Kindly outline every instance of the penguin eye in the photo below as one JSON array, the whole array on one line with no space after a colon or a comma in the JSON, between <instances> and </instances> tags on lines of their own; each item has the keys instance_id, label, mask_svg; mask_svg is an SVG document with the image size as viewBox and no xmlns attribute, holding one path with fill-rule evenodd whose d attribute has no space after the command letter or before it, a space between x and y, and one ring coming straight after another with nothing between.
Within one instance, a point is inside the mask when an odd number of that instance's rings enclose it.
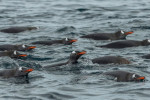
<instances>
[{"instance_id":1,"label":"penguin eye","mask_svg":"<svg viewBox=\"0 0 150 100\"><path fill-rule=\"evenodd\" d=\"M14 55L17 55L17 53L18 52L14 51Z\"/></svg>"},{"instance_id":2,"label":"penguin eye","mask_svg":"<svg viewBox=\"0 0 150 100\"><path fill-rule=\"evenodd\" d=\"M135 78L137 76L134 74L133 73L132 78Z\"/></svg>"},{"instance_id":3,"label":"penguin eye","mask_svg":"<svg viewBox=\"0 0 150 100\"><path fill-rule=\"evenodd\" d=\"M25 48L25 45L22 45L23 48Z\"/></svg>"},{"instance_id":4,"label":"penguin eye","mask_svg":"<svg viewBox=\"0 0 150 100\"><path fill-rule=\"evenodd\" d=\"M71 53L75 54L77 52L74 51Z\"/></svg>"},{"instance_id":5,"label":"penguin eye","mask_svg":"<svg viewBox=\"0 0 150 100\"><path fill-rule=\"evenodd\" d=\"M124 31L121 30L121 33L124 34Z\"/></svg>"},{"instance_id":6,"label":"penguin eye","mask_svg":"<svg viewBox=\"0 0 150 100\"><path fill-rule=\"evenodd\" d=\"M22 67L18 67L20 68L17 70L22 71Z\"/></svg>"},{"instance_id":7,"label":"penguin eye","mask_svg":"<svg viewBox=\"0 0 150 100\"><path fill-rule=\"evenodd\" d=\"M150 44L150 40L146 40L149 42Z\"/></svg>"},{"instance_id":8,"label":"penguin eye","mask_svg":"<svg viewBox=\"0 0 150 100\"><path fill-rule=\"evenodd\" d=\"M68 38L65 38L65 41L68 41Z\"/></svg>"}]
</instances>

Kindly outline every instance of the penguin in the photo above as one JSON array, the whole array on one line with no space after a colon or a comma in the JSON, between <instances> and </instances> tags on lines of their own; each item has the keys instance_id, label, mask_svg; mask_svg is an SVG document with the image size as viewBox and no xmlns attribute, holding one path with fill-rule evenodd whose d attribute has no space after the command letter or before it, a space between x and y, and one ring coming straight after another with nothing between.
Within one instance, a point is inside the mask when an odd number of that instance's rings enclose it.
<instances>
[{"instance_id":1,"label":"penguin","mask_svg":"<svg viewBox=\"0 0 150 100\"><path fill-rule=\"evenodd\" d=\"M28 77L28 74L34 70L32 69L31 69L23 67L17 67L19 68L10 69L0 70L0 77L5 78L19 77L25 76Z\"/></svg>"},{"instance_id":2,"label":"penguin","mask_svg":"<svg viewBox=\"0 0 150 100\"><path fill-rule=\"evenodd\" d=\"M117 49L121 48L132 47L142 46L146 46L150 45L150 40L146 39L141 41L135 40L126 40L114 42L104 45L98 46L96 47L109 48L113 48Z\"/></svg>"},{"instance_id":3,"label":"penguin","mask_svg":"<svg viewBox=\"0 0 150 100\"><path fill-rule=\"evenodd\" d=\"M117 64L130 64L131 62L124 58L117 56L103 56L105 57L101 57L93 59L92 60L93 63L102 64L112 64L110 63Z\"/></svg>"},{"instance_id":4,"label":"penguin","mask_svg":"<svg viewBox=\"0 0 150 100\"><path fill-rule=\"evenodd\" d=\"M125 32L121 30L119 31L118 31L114 33L98 33L92 34L81 36L81 38L87 38L97 40L117 40L126 39L126 36L133 33L133 31L129 32Z\"/></svg>"},{"instance_id":5,"label":"penguin","mask_svg":"<svg viewBox=\"0 0 150 100\"><path fill-rule=\"evenodd\" d=\"M36 46L32 46L24 45L25 44L21 45L15 45L7 44L3 44L5 45L0 45L0 51L5 51L6 50L10 51L11 50L24 51L28 51L33 49L37 47Z\"/></svg>"},{"instance_id":6,"label":"penguin","mask_svg":"<svg viewBox=\"0 0 150 100\"><path fill-rule=\"evenodd\" d=\"M149 59L150 59L150 54L149 54L142 56L142 58Z\"/></svg>"},{"instance_id":7,"label":"penguin","mask_svg":"<svg viewBox=\"0 0 150 100\"><path fill-rule=\"evenodd\" d=\"M40 41L32 42L32 44L36 44L47 45L60 44L71 45L72 43L77 41L77 39L73 39L65 38L66 39L56 40L52 40L44 41Z\"/></svg>"},{"instance_id":8,"label":"penguin","mask_svg":"<svg viewBox=\"0 0 150 100\"><path fill-rule=\"evenodd\" d=\"M35 27L11 27L9 28L8 28L0 30L0 32L9 33L18 33L23 32L29 30L34 30L39 28Z\"/></svg>"},{"instance_id":9,"label":"penguin","mask_svg":"<svg viewBox=\"0 0 150 100\"><path fill-rule=\"evenodd\" d=\"M73 51L70 55L69 60L67 62L55 64L53 65L43 66L43 68L48 68L60 66L70 64L74 64L78 63L78 60L82 55L86 54L86 51L81 51L83 52L77 51Z\"/></svg>"},{"instance_id":10,"label":"penguin","mask_svg":"<svg viewBox=\"0 0 150 100\"><path fill-rule=\"evenodd\" d=\"M17 58L26 57L28 55L24 54L21 54L16 51L4 51L0 52L0 57L7 56L9 56L11 58Z\"/></svg>"},{"instance_id":11,"label":"penguin","mask_svg":"<svg viewBox=\"0 0 150 100\"><path fill-rule=\"evenodd\" d=\"M143 76L141 76L137 74L124 71L118 70L120 71L115 71L105 72L104 75L106 75L110 76L115 80L118 82L131 82L135 81L136 82L140 82L145 80L145 77Z\"/></svg>"}]
</instances>

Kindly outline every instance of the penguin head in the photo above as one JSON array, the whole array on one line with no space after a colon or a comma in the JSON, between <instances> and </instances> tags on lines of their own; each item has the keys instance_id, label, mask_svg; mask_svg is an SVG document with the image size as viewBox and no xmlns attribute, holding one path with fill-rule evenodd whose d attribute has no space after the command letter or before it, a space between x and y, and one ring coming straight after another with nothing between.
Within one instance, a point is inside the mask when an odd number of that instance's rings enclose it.
<instances>
[{"instance_id":1,"label":"penguin head","mask_svg":"<svg viewBox=\"0 0 150 100\"><path fill-rule=\"evenodd\" d=\"M130 73L129 80L132 81L141 81L145 80L145 77L139 75L134 73L132 73L131 75Z\"/></svg>"},{"instance_id":2,"label":"penguin head","mask_svg":"<svg viewBox=\"0 0 150 100\"><path fill-rule=\"evenodd\" d=\"M145 46L150 45L150 40L148 39L146 39L142 41L142 45Z\"/></svg>"},{"instance_id":3,"label":"penguin head","mask_svg":"<svg viewBox=\"0 0 150 100\"><path fill-rule=\"evenodd\" d=\"M64 40L63 38L63 42L66 46L67 45L73 44L72 43L77 41L77 39L73 39L65 38Z\"/></svg>"},{"instance_id":4,"label":"penguin head","mask_svg":"<svg viewBox=\"0 0 150 100\"><path fill-rule=\"evenodd\" d=\"M17 58L24 57L28 56L25 54L21 54L15 50L16 51L5 51L9 57L10 56L12 58Z\"/></svg>"},{"instance_id":5,"label":"penguin head","mask_svg":"<svg viewBox=\"0 0 150 100\"><path fill-rule=\"evenodd\" d=\"M77 63L77 61L82 55L86 54L86 51L80 51L82 52L78 51L73 51L70 55L69 61L71 61L71 63Z\"/></svg>"},{"instance_id":6,"label":"penguin head","mask_svg":"<svg viewBox=\"0 0 150 100\"><path fill-rule=\"evenodd\" d=\"M28 46L23 44L21 45L17 45L17 50L22 51L31 50L37 47L33 46Z\"/></svg>"},{"instance_id":7,"label":"penguin head","mask_svg":"<svg viewBox=\"0 0 150 100\"><path fill-rule=\"evenodd\" d=\"M15 77L25 76L29 75L27 74L33 71L33 69L31 69L23 67L18 67L17 69L16 67L15 73Z\"/></svg>"},{"instance_id":8,"label":"penguin head","mask_svg":"<svg viewBox=\"0 0 150 100\"><path fill-rule=\"evenodd\" d=\"M121 30L115 33L116 37L118 37L120 39L126 39L126 36L133 33L133 31L127 32Z\"/></svg>"},{"instance_id":9,"label":"penguin head","mask_svg":"<svg viewBox=\"0 0 150 100\"><path fill-rule=\"evenodd\" d=\"M27 27L28 30L34 30L38 29L38 27Z\"/></svg>"}]
</instances>

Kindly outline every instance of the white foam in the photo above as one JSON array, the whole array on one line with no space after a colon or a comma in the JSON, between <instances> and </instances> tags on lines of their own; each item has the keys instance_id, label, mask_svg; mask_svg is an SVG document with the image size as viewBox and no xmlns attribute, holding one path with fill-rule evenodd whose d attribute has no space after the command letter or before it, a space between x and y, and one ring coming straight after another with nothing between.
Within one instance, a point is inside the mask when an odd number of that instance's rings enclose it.
<instances>
[{"instance_id":1,"label":"white foam","mask_svg":"<svg viewBox=\"0 0 150 100\"><path fill-rule=\"evenodd\" d=\"M150 40L147 41L150 42Z\"/></svg>"},{"instance_id":2,"label":"white foam","mask_svg":"<svg viewBox=\"0 0 150 100\"><path fill-rule=\"evenodd\" d=\"M38 29L37 30L41 28L39 27L35 27Z\"/></svg>"}]
</instances>

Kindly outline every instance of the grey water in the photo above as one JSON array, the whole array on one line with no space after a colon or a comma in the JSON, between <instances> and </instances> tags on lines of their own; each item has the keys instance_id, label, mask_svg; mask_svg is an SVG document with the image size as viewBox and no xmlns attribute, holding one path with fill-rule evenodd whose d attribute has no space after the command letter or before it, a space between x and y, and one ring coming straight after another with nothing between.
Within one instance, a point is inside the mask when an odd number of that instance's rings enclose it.
<instances>
[{"instance_id":1,"label":"grey water","mask_svg":"<svg viewBox=\"0 0 150 100\"><path fill-rule=\"evenodd\" d=\"M24 44L31 45L30 43L35 41L42 40L48 40L59 39L68 37L69 38L77 39L79 40L71 45L57 45L47 46L37 45L37 48L35 50L28 52L23 52L30 56L26 59L12 59L8 57L0 58L0 69L13 68L19 66L29 67L35 70L29 74L29 83L17 83L9 79L0 79L0 100L149 100L150 94L150 67L150 60L143 59L141 56L145 55L150 53L150 46L142 47L137 47L121 49L111 49L99 48L95 45L100 45L112 42L110 41L98 41L87 39L78 38L81 36L92 33L110 32L114 32L119 30L130 31L134 31L134 33L126 38L129 40L139 40L150 39L150 0L0 0L0 29L15 26L34 26L39 27L39 30L27 31L17 34L9 34L0 32L0 44ZM113 70L123 70L137 73L146 77L146 81L141 83L131 82L115 82L115 81L106 79L102 74L104 72ZM115 65L111 64L107 65L101 65L93 64L90 59L94 58L99 57L109 55L121 56L130 60L133 63L129 65ZM40 66L50 65L54 63L63 62L67 61L70 54L74 50L84 50L88 52L79 59L79 63L75 65L67 65L55 70L54 69L44 70Z\"/></svg>"}]
</instances>

